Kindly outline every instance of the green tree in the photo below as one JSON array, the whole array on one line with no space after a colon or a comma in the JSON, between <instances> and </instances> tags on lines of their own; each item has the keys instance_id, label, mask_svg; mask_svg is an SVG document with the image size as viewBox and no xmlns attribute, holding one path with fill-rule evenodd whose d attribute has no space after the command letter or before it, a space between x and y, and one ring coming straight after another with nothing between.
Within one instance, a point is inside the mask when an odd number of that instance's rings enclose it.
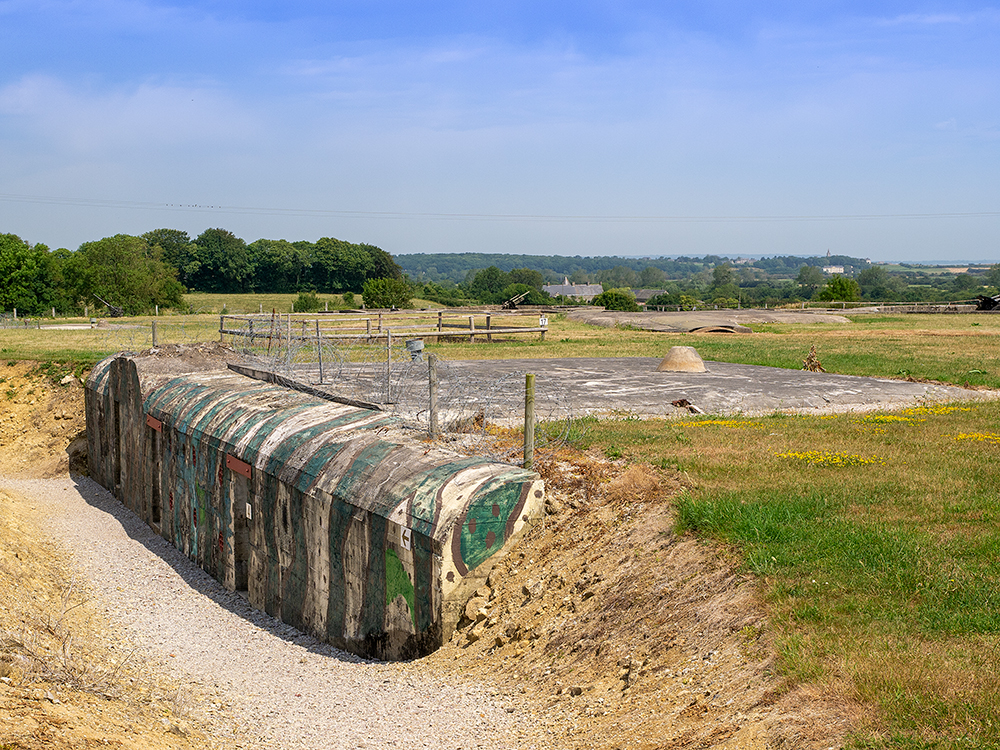
<instances>
[{"instance_id":1,"label":"green tree","mask_svg":"<svg viewBox=\"0 0 1000 750\"><path fill-rule=\"evenodd\" d=\"M985 277L986 283L996 288L1000 288L1000 264L995 264L990 269Z\"/></svg>"},{"instance_id":2,"label":"green tree","mask_svg":"<svg viewBox=\"0 0 1000 750\"><path fill-rule=\"evenodd\" d=\"M130 315L141 314L150 310L156 305L167 307L180 307L183 289L177 278L175 269L162 261L160 246L151 246L142 238L122 234L82 244L72 260L75 296L81 303L96 304L98 295L112 305L121 307Z\"/></svg>"},{"instance_id":3,"label":"green tree","mask_svg":"<svg viewBox=\"0 0 1000 750\"><path fill-rule=\"evenodd\" d=\"M507 273L509 284L521 284L526 285L541 293L545 281L541 272L533 269L523 268L516 268Z\"/></svg>"},{"instance_id":4,"label":"green tree","mask_svg":"<svg viewBox=\"0 0 1000 750\"><path fill-rule=\"evenodd\" d=\"M411 307L412 290L406 280L396 279L368 279L363 284L362 297L367 308L398 308L402 309Z\"/></svg>"},{"instance_id":5,"label":"green tree","mask_svg":"<svg viewBox=\"0 0 1000 750\"><path fill-rule=\"evenodd\" d=\"M639 274L639 286L643 289L660 289L664 288L667 282L667 277L664 271L654 266L648 266Z\"/></svg>"},{"instance_id":6,"label":"green tree","mask_svg":"<svg viewBox=\"0 0 1000 750\"><path fill-rule=\"evenodd\" d=\"M634 312L640 311L641 309L637 302L635 297L629 289L619 289L607 289L592 300L592 304L596 306L602 306L607 310Z\"/></svg>"},{"instance_id":7,"label":"green tree","mask_svg":"<svg viewBox=\"0 0 1000 750\"><path fill-rule=\"evenodd\" d=\"M955 292L959 293L970 294L975 291L979 291L983 283L979 278L968 273L956 273L952 281L952 287Z\"/></svg>"},{"instance_id":8,"label":"green tree","mask_svg":"<svg viewBox=\"0 0 1000 750\"><path fill-rule=\"evenodd\" d=\"M495 266L491 266L477 272L472 279L468 286L471 295L476 299L484 303L497 303L502 302L503 290L511 283L508 275Z\"/></svg>"},{"instance_id":9,"label":"green tree","mask_svg":"<svg viewBox=\"0 0 1000 750\"><path fill-rule=\"evenodd\" d=\"M47 307L54 305L54 292L51 265L48 258L48 249L43 245L31 245L14 234L1 234L0 239L0 309L5 310L17 309L21 313L34 315L45 312Z\"/></svg>"},{"instance_id":10,"label":"green tree","mask_svg":"<svg viewBox=\"0 0 1000 750\"><path fill-rule=\"evenodd\" d=\"M368 278L382 278L403 279L403 273L400 267L389 253L376 246L367 244L358 245L364 252L368 254L370 261L370 270L368 273Z\"/></svg>"},{"instance_id":11,"label":"green tree","mask_svg":"<svg viewBox=\"0 0 1000 750\"><path fill-rule=\"evenodd\" d=\"M161 248L163 261L174 267L177 271L179 281L186 286L190 286L190 280L198 271L201 265L196 247L186 231L165 228L161 228L144 233L141 237L148 243L150 247L157 246Z\"/></svg>"},{"instance_id":12,"label":"green tree","mask_svg":"<svg viewBox=\"0 0 1000 750\"><path fill-rule=\"evenodd\" d=\"M667 291L649 299L647 302L647 310L649 307L662 306L676 306L681 304L681 296L679 292L675 291Z\"/></svg>"},{"instance_id":13,"label":"green tree","mask_svg":"<svg viewBox=\"0 0 1000 750\"><path fill-rule=\"evenodd\" d=\"M729 262L712 268L712 281L707 291L706 297L712 299L713 303L723 307L737 306L737 301L741 296L738 284L739 277Z\"/></svg>"},{"instance_id":14,"label":"green tree","mask_svg":"<svg viewBox=\"0 0 1000 750\"><path fill-rule=\"evenodd\" d=\"M829 279L817 298L824 301L859 301L861 298L861 291L857 281L838 274L836 274Z\"/></svg>"},{"instance_id":15,"label":"green tree","mask_svg":"<svg viewBox=\"0 0 1000 750\"><path fill-rule=\"evenodd\" d=\"M818 288L824 284L825 278L821 269L815 266L807 265L802 265L795 280L803 289L807 297L812 297Z\"/></svg>"},{"instance_id":16,"label":"green tree","mask_svg":"<svg viewBox=\"0 0 1000 750\"><path fill-rule=\"evenodd\" d=\"M231 293L253 291L254 279L254 269L246 243L231 232L220 228L206 229L195 241L197 258L199 263L197 271L189 277L191 287L200 291Z\"/></svg>"},{"instance_id":17,"label":"green tree","mask_svg":"<svg viewBox=\"0 0 1000 750\"><path fill-rule=\"evenodd\" d=\"M859 273L857 280L864 300L892 301L898 300L905 290L906 285L900 279L892 277L882 266L874 265Z\"/></svg>"},{"instance_id":18,"label":"green tree","mask_svg":"<svg viewBox=\"0 0 1000 750\"><path fill-rule=\"evenodd\" d=\"M597 274L597 281L602 284L604 290L627 288L635 287L639 281L639 277L637 273L629 267L622 265L617 265L610 269L599 271Z\"/></svg>"},{"instance_id":19,"label":"green tree","mask_svg":"<svg viewBox=\"0 0 1000 750\"><path fill-rule=\"evenodd\" d=\"M370 278L374 278L375 264L373 257L364 247L334 238L324 237L316 241L313 264L313 282L319 290L332 293L346 291L362 291L365 281Z\"/></svg>"},{"instance_id":20,"label":"green tree","mask_svg":"<svg viewBox=\"0 0 1000 750\"><path fill-rule=\"evenodd\" d=\"M306 283L311 266L311 249L283 240L259 239L249 245L248 249L255 272L255 290L259 292L287 293L297 291Z\"/></svg>"},{"instance_id":21,"label":"green tree","mask_svg":"<svg viewBox=\"0 0 1000 750\"><path fill-rule=\"evenodd\" d=\"M716 289L730 285L735 286L738 282L738 277L731 264L727 262L717 266L712 271L712 279L711 289Z\"/></svg>"}]
</instances>

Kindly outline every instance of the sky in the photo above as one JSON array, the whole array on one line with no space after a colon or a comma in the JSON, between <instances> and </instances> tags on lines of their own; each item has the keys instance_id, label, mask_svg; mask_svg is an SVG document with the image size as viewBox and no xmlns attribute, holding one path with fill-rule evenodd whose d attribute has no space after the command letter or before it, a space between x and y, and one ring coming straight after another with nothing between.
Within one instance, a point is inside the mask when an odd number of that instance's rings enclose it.
<instances>
[{"instance_id":1,"label":"sky","mask_svg":"<svg viewBox=\"0 0 1000 750\"><path fill-rule=\"evenodd\" d=\"M166 227L198 234L210 227L224 227L246 240L335 238L378 245L390 253L495 252L596 256L841 254L877 260L1000 261L1000 3L682 0L677 2L480 0L237 1L0 0L0 233L15 233L29 242L76 249L84 241Z\"/></svg>"}]
</instances>

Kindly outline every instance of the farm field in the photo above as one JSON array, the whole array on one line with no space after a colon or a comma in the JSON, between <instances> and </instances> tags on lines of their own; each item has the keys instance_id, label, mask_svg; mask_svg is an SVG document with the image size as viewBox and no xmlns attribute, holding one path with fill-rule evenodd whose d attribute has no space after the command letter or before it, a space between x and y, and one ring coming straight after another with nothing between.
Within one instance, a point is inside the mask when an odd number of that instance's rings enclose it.
<instances>
[{"instance_id":1,"label":"farm field","mask_svg":"<svg viewBox=\"0 0 1000 750\"><path fill-rule=\"evenodd\" d=\"M848 314L851 323L773 324L753 326L754 334L671 334L625 329L611 331L550 315L546 341L533 334L490 343L480 337L472 344L460 339L429 343L427 349L447 359L509 359L579 357L663 356L671 345L693 345L705 360L799 369L813 344L824 367L834 373L883 377L926 379L976 387L1000 389L1000 315L897 315ZM136 318L102 319L102 325L94 330L0 329L0 355L13 359L50 359L93 363L118 350L150 347L152 316ZM218 314L157 317L159 343L173 343L218 340ZM83 323L83 318L64 321Z\"/></svg>"},{"instance_id":2,"label":"farm field","mask_svg":"<svg viewBox=\"0 0 1000 750\"><path fill-rule=\"evenodd\" d=\"M690 534L753 580L767 625L739 634L749 650L771 650L770 666L781 692L808 691L855 708L855 726L846 746L860 748L985 748L1000 747L1000 530L1000 401L919 406L891 413L735 418L637 419L625 413L614 419L585 419L563 452L566 460L596 459L614 468L608 476L638 467L671 488L666 533ZM544 343L532 336L501 342L441 342L427 347L446 359L660 356L672 345L693 345L704 359L798 369L813 344L827 372L931 380L1000 390L1000 315L856 315L846 324L771 325L755 327L752 335L668 334L591 327L553 317ZM0 359L59 361L46 369L54 375L76 372L129 343L140 349L152 318L121 320L127 328L84 330L0 330ZM160 342L218 340L218 315L192 315L158 319ZM614 512L597 529L603 544L613 545L645 518L644 498L636 496L613 505ZM463 649L450 644L438 660L453 659L471 671L500 669L498 661L467 662ZM658 556L635 549L635 564L657 576ZM22 386L11 382L4 389L10 402L27 397Z\"/></svg>"}]
</instances>

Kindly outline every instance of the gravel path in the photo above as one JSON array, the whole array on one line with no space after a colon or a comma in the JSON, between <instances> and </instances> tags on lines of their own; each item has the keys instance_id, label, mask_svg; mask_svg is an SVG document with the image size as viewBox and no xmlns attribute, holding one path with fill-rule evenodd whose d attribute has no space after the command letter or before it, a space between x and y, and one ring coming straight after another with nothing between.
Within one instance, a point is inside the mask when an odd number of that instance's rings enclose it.
<instances>
[{"instance_id":1,"label":"gravel path","mask_svg":"<svg viewBox=\"0 0 1000 750\"><path fill-rule=\"evenodd\" d=\"M168 675L203 695L216 695L219 703L229 706L237 726L230 746L300 749L361 748L525 748L518 713L507 713L515 706L492 690L451 680L446 683L420 673L419 665L371 662L332 648L250 607L241 595L230 593L157 535L99 485L84 477L44 480L0 479L0 486L37 501L43 507L52 538L74 555L78 568L104 606L110 620L165 667Z\"/></svg>"}]
</instances>

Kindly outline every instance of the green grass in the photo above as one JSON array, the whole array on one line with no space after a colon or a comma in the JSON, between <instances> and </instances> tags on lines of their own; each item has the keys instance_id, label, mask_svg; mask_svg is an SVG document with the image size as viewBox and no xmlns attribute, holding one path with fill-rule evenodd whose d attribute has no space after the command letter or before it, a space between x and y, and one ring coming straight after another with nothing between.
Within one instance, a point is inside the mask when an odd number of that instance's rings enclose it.
<instances>
[{"instance_id":1,"label":"green grass","mask_svg":"<svg viewBox=\"0 0 1000 750\"><path fill-rule=\"evenodd\" d=\"M7 361L20 361L29 360L91 364L122 350L139 351L152 346L152 317L116 319L102 319L102 327L91 329L62 330L54 329L26 329L22 328L0 329L0 359ZM218 340L219 320L217 316L164 316L156 319L158 343L163 344ZM84 323L83 319L56 322L73 322Z\"/></svg>"},{"instance_id":2,"label":"green grass","mask_svg":"<svg viewBox=\"0 0 1000 750\"><path fill-rule=\"evenodd\" d=\"M697 484L678 501L678 526L734 546L747 569L761 579L777 633L779 665L790 681L820 682L880 709L854 741L855 747L1000 747L1000 524L1000 402L911 409L902 413L824 417L773 416L755 419L664 421L605 420L591 426L584 445L687 472Z\"/></svg>"},{"instance_id":3,"label":"green grass","mask_svg":"<svg viewBox=\"0 0 1000 750\"><path fill-rule=\"evenodd\" d=\"M196 314L221 314L224 309L230 314L269 313L273 311L284 314L291 312L293 304L298 297L298 293L278 294L229 294L197 292L183 295L186 308ZM342 295L324 294L318 296L322 310L328 303L331 310L342 307ZM360 295L356 296L360 305Z\"/></svg>"}]
</instances>

